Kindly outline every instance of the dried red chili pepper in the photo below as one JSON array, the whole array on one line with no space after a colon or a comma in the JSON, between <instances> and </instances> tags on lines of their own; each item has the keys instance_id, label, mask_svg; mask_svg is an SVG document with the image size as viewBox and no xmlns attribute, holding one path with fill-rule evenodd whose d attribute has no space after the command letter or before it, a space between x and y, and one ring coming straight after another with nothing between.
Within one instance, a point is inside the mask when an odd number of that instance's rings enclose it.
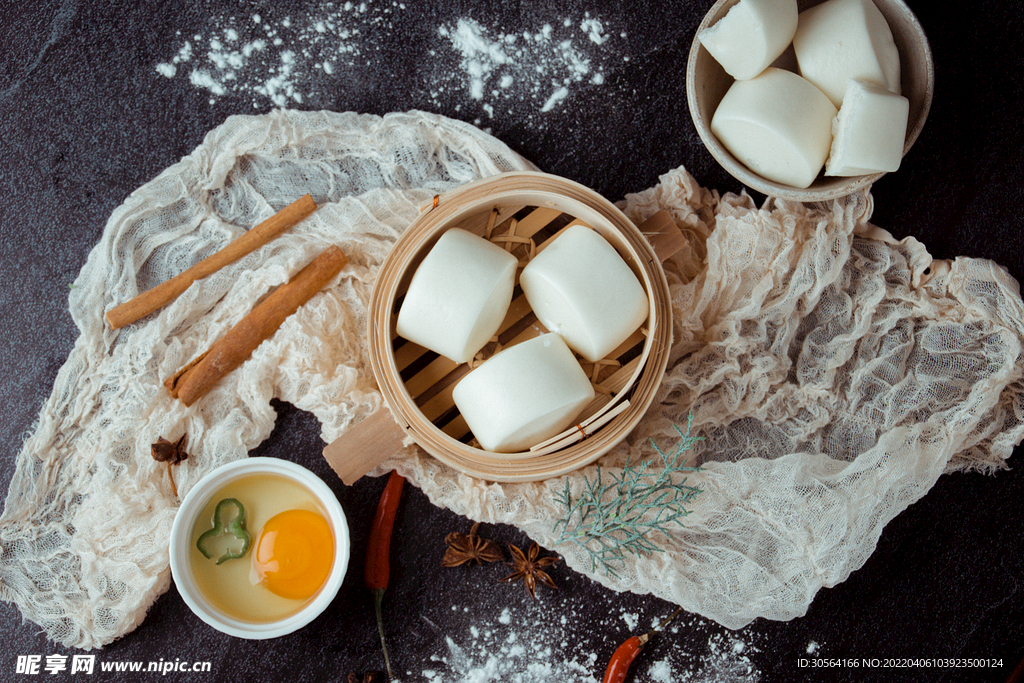
<instances>
[{"instance_id":1,"label":"dried red chili pepper","mask_svg":"<svg viewBox=\"0 0 1024 683\"><path fill-rule=\"evenodd\" d=\"M632 636L622 643L615 651L609 661L602 683L624 683L628 674L630 666L642 649L652 636L662 628L673 618L682 611L681 607L661 621L653 630L639 636Z\"/></svg>"},{"instance_id":2,"label":"dried red chili pepper","mask_svg":"<svg viewBox=\"0 0 1024 683\"><path fill-rule=\"evenodd\" d=\"M615 651L610 660L603 679L603 683L624 683L630 666L650 636L644 633L644 636L632 636L621 644Z\"/></svg>"},{"instance_id":3,"label":"dried red chili pepper","mask_svg":"<svg viewBox=\"0 0 1024 683\"><path fill-rule=\"evenodd\" d=\"M364 583L372 593L380 638L389 680L393 678L385 640L382 615L382 602L385 591L388 586L390 574L390 544L393 527L405 480L397 471L392 471L379 500L370 531L364 571Z\"/></svg>"}]
</instances>

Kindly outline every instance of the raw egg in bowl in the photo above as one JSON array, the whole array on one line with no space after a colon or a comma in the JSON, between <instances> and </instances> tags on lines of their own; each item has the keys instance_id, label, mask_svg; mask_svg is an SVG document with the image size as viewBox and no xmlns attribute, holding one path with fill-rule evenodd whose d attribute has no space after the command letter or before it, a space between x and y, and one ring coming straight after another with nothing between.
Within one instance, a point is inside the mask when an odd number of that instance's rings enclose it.
<instances>
[{"instance_id":1,"label":"raw egg in bowl","mask_svg":"<svg viewBox=\"0 0 1024 683\"><path fill-rule=\"evenodd\" d=\"M221 466L203 477L187 494L175 518L170 541L170 565L177 588L190 609L205 622L226 634L249 639L263 639L281 636L303 627L324 611L337 594L346 573L350 550L347 522L339 502L325 483L308 469L291 462L274 458L254 457Z\"/></svg>"}]
</instances>

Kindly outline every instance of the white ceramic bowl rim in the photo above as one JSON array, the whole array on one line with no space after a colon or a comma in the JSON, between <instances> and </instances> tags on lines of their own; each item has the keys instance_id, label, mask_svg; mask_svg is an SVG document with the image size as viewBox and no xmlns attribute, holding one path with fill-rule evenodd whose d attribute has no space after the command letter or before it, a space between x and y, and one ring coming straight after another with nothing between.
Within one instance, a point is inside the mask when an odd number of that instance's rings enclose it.
<instances>
[{"instance_id":1,"label":"white ceramic bowl rim","mask_svg":"<svg viewBox=\"0 0 1024 683\"><path fill-rule=\"evenodd\" d=\"M220 466L207 474L189 490L178 509L172 527L169 547L171 571L180 595L192 611L207 624L224 633L245 639L268 639L282 636L302 628L322 613L337 594L346 574L350 551L350 542L347 521L341 506L331 489L313 472L293 462L269 457L250 457ZM297 612L281 620L261 623L243 621L227 616L213 606L201 593L192 575L189 560L192 533L197 518L211 495L228 482L239 477L259 473L279 474L302 484L312 492L327 513L334 534L335 554L331 572L324 586L308 603Z\"/></svg>"}]
</instances>

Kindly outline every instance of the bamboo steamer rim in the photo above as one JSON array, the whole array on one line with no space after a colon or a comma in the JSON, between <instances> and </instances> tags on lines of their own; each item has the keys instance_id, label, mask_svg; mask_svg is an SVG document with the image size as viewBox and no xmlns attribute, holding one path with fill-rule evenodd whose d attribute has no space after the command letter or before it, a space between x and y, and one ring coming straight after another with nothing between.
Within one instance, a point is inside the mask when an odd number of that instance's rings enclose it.
<instances>
[{"instance_id":1,"label":"bamboo steamer rim","mask_svg":"<svg viewBox=\"0 0 1024 683\"><path fill-rule=\"evenodd\" d=\"M369 309L369 342L371 367L388 407L401 428L430 455L465 474L492 481L511 482L534 481L564 474L593 462L623 440L645 414L666 371L672 335L671 308L666 277L655 251L636 226L613 203L581 184L540 171L507 172L475 181L436 197L431 207L419 216L398 240L381 266L371 297ZM421 260L444 231L504 203L553 208L584 221L612 243L634 271L648 295L650 308L642 358L626 387L618 393L616 403L627 393L630 399L624 410L581 440L552 452L494 453L469 446L443 432L423 415L406 388L394 358L392 339L395 323L395 304Z\"/></svg>"}]
</instances>

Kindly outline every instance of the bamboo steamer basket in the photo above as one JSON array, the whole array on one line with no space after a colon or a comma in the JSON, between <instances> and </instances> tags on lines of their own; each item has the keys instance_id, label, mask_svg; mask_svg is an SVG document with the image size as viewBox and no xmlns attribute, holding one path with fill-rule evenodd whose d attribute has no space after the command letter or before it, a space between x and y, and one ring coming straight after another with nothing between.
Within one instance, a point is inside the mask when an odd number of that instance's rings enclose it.
<instances>
[{"instance_id":1,"label":"bamboo steamer basket","mask_svg":"<svg viewBox=\"0 0 1024 683\"><path fill-rule=\"evenodd\" d=\"M644 416L665 373L671 344L672 324L668 285L660 262L679 249L683 238L671 218L663 211L638 228L612 203L584 186L557 176L536 172L510 172L476 181L434 198L393 247L379 271L369 305L368 336L371 366L387 407L358 424L324 450L325 457L346 483L353 482L411 440L433 457L466 474L491 481L508 482L534 481L561 475L593 462L620 442ZM570 429L526 452L496 453L480 449L452 399L452 391L460 379L497 351L546 332L531 310L518 284L518 272L564 228L580 222L594 229L614 247L640 281L649 299L649 315L642 327L608 357L594 364L581 361L598 394ZM516 255L520 261L512 304L495 338L469 363L458 364L396 335L397 313L416 268L444 232L457 227L482 236Z\"/></svg>"}]
</instances>

